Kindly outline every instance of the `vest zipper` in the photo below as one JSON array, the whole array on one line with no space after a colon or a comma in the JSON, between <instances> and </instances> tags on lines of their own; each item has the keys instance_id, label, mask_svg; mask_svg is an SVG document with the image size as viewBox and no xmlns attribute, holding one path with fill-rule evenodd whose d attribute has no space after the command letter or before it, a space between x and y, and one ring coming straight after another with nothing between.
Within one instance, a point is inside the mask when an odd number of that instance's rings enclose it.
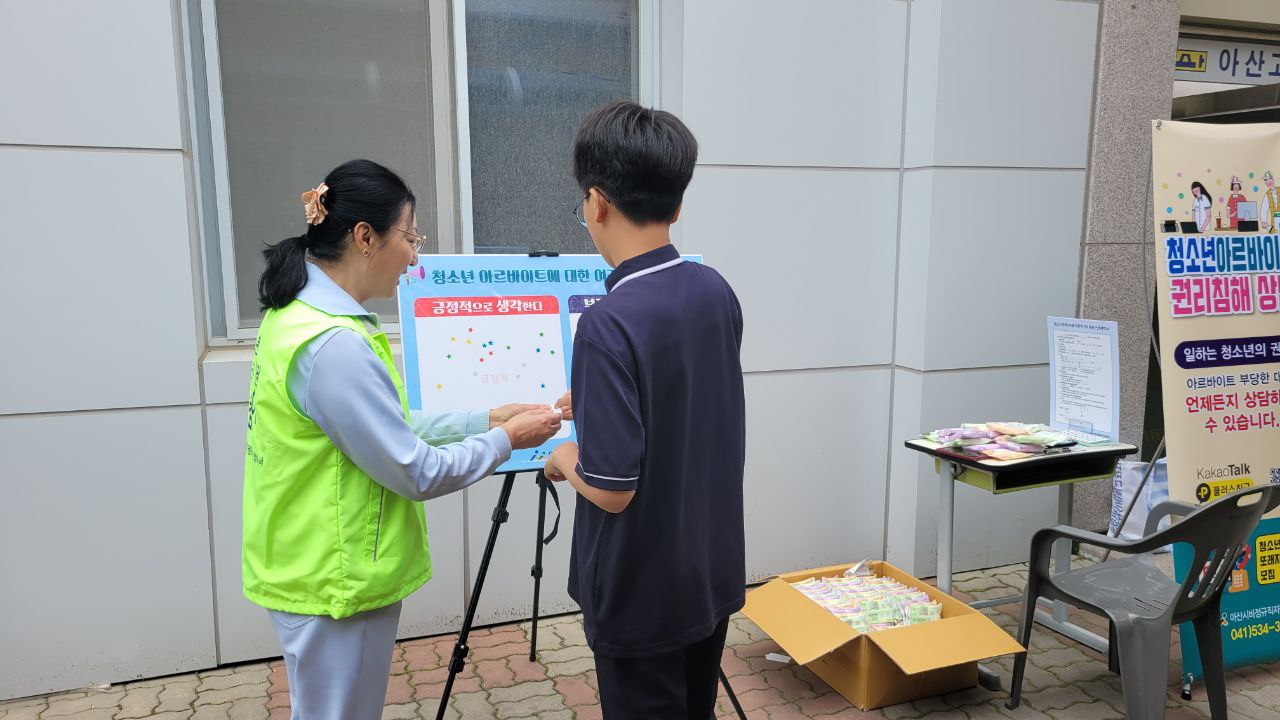
<instances>
[{"instance_id":1,"label":"vest zipper","mask_svg":"<svg viewBox=\"0 0 1280 720\"><path fill-rule=\"evenodd\" d=\"M373 551L373 561L377 560L379 545L381 520L382 518L385 495L385 486L380 491L379 507L377 521L375 531L375 543Z\"/></svg>"}]
</instances>

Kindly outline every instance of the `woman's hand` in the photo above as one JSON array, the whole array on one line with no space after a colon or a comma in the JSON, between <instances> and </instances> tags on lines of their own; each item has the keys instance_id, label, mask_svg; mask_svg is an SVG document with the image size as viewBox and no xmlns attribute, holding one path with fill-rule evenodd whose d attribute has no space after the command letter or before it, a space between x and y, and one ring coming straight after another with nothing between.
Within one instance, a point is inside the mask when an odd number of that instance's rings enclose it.
<instances>
[{"instance_id":1,"label":"woman's hand","mask_svg":"<svg viewBox=\"0 0 1280 720\"><path fill-rule=\"evenodd\" d=\"M489 429L491 430L507 422L517 415L521 413L540 408L546 408L546 405L518 403L512 403L489 410Z\"/></svg>"},{"instance_id":2,"label":"woman's hand","mask_svg":"<svg viewBox=\"0 0 1280 720\"><path fill-rule=\"evenodd\" d=\"M546 406L534 406L534 408L518 414L500 426L508 435L513 449L528 449L540 446L560 430L561 422L561 414Z\"/></svg>"}]
</instances>

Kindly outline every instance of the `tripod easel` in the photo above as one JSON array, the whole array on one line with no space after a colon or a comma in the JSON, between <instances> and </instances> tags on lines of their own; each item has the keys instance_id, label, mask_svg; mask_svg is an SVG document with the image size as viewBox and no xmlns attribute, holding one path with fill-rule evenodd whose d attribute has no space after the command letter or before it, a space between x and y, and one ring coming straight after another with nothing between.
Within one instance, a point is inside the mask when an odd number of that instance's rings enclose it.
<instances>
[{"instance_id":1,"label":"tripod easel","mask_svg":"<svg viewBox=\"0 0 1280 720\"><path fill-rule=\"evenodd\" d=\"M500 527L509 517L507 506L517 473L509 472L505 474L498 501L492 514L492 524L464 621L448 665L449 670L436 715L437 720L443 720L448 702L456 677L465 667L465 659L469 653L467 642L477 610L480 595L496 543Z\"/></svg>"}]
</instances>

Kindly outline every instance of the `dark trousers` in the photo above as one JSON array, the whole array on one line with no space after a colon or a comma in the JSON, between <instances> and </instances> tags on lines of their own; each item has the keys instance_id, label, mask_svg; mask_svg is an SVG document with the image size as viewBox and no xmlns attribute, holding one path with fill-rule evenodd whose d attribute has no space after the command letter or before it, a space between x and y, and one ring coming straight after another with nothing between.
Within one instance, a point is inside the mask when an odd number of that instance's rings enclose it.
<instances>
[{"instance_id":1,"label":"dark trousers","mask_svg":"<svg viewBox=\"0 0 1280 720\"><path fill-rule=\"evenodd\" d=\"M718 690L719 671L729 620L725 618L715 628L709 637L689 645L658 655L635 658L595 657L604 720L707 720L712 717Z\"/></svg>"}]
</instances>

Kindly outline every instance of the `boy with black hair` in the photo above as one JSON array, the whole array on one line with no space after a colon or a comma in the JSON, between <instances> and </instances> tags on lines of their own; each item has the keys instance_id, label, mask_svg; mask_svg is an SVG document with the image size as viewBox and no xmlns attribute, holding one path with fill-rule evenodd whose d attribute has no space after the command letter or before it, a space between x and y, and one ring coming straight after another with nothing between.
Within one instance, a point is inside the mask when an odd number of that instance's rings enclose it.
<instances>
[{"instance_id":1,"label":"boy with black hair","mask_svg":"<svg viewBox=\"0 0 1280 720\"><path fill-rule=\"evenodd\" d=\"M606 282L607 294L582 314L574 342L571 389L572 417L577 424L578 443L558 446L545 464L548 478L569 481L578 492L568 592L583 609L588 644L594 650L604 718L706 718L714 711L719 667L729 616L744 605L745 570L742 485L745 435L743 382L740 361L742 318L739 302L727 282L712 267L683 261L670 241L669 228L676 219L697 158L697 143L686 126L673 115L621 101L592 112L579 128L573 148L573 173L584 195L576 213L613 271Z\"/></svg>"}]
</instances>

